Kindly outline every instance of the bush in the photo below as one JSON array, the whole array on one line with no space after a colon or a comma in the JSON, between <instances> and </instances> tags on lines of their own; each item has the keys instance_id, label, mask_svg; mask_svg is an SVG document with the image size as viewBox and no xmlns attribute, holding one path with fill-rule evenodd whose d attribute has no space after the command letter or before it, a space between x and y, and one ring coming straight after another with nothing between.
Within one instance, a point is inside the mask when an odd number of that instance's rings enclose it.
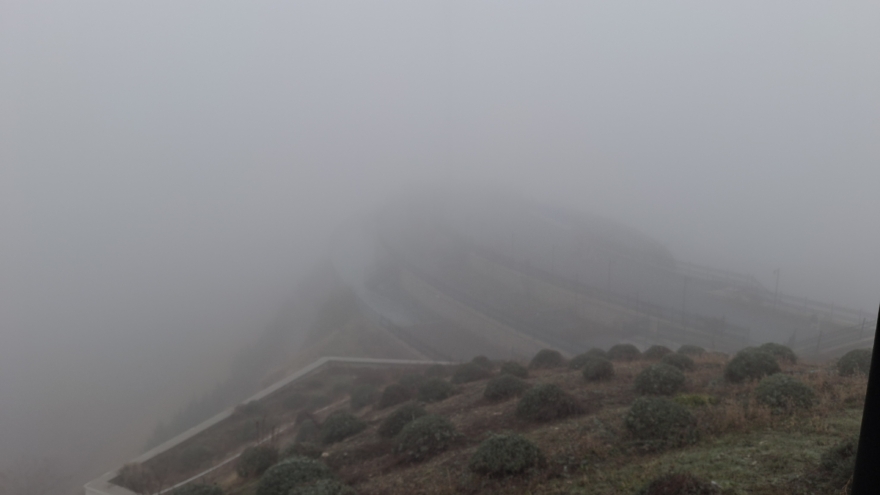
<instances>
[{"instance_id":1,"label":"bush","mask_svg":"<svg viewBox=\"0 0 880 495\"><path fill-rule=\"evenodd\" d=\"M265 446L255 446L244 449L236 462L235 470L238 476L244 479L248 479L262 475L267 469L277 462L278 458L278 453L276 449Z\"/></svg>"},{"instance_id":2,"label":"bush","mask_svg":"<svg viewBox=\"0 0 880 495\"><path fill-rule=\"evenodd\" d=\"M397 437L398 441L395 449L396 453L403 456L406 460L416 462L424 460L448 449L460 436L456 431L452 423L444 417L436 415L426 415L415 420L404 426Z\"/></svg>"},{"instance_id":3,"label":"bush","mask_svg":"<svg viewBox=\"0 0 880 495\"><path fill-rule=\"evenodd\" d=\"M610 348L607 354L609 359L613 361L632 361L640 359L641 353L637 347L631 344L617 344Z\"/></svg>"},{"instance_id":4,"label":"bush","mask_svg":"<svg viewBox=\"0 0 880 495\"><path fill-rule=\"evenodd\" d=\"M403 387L412 394L416 393L418 389L427 379L424 375L411 373L401 376L398 380L398 384Z\"/></svg>"},{"instance_id":5,"label":"bush","mask_svg":"<svg viewBox=\"0 0 880 495\"><path fill-rule=\"evenodd\" d=\"M202 483L195 484L188 484L173 490L172 495L223 495L223 490L219 487L215 485L210 485Z\"/></svg>"},{"instance_id":6,"label":"bush","mask_svg":"<svg viewBox=\"0 0 880 495\"><path fill-rule=\"evenodd\" d=\"M538 351L529 364L529 368L554 368L562 366L564 363L564 359L559 352L551 349L543 349Z\"/></svg>"},{"instance_id":7,"label":"bush","mask_svg":"<svg viewBox=\"0 0 880 495\"><path fill-rule=\"evenodd\" d=\"M366 428L366 423L349 413L341 410L330 415L323 423L320 428L321 438L322 444L332 444L343 440L362 431Z\"/></svg>"},{"instance_id":8,"label":"bush","mask_svg":"<svg viewBox=\"0 0 880 495\"><path fill-rule=\"evenodd\" d=\"M526 367L518 363L511 361L503 363L500 369L500 374L506 374L514 376L518 378L524 379L528 377L528 371Z\"/></svg>"},{"instance_id":9,"label":"bush","mask_svg":"<svg viewBox=\"0 0 880 495\"><path fill-rule=\"evenodd\" d=\"M455 388L450 383L438 378L433 378L428 380L419 387L418 394L419 400L425 402L438 402L446 399L454 394Z\"/></svg>"},{"instance_id":10,"label":"bush","mask_svg":"<svg viewBox=\"0 0 880 495\"><path fill-rule=\"evenodd\" d=\"M584 363L582 373L584 378L589 381L607 380L614 376L614 368L612 362L604 358L591 357Z\"/></svg>"},{"instance_id":11,"label":"bush","mask_svg":"<svg viewBox=\"0 0 880 495\"><path fill-rule=\"evenodd\" d=\"M471 363L491 371L494 369L494 363L487 357L483 355L474 357L471 361Z\"/></svg>"},{"instance_id":12,"label":"bush","mask_svg":"<svg viewBox=\"0 0 880 495\"><path fill-rule=\"evenodd\" d=\"M665 356L661 359L661 363L673 366L683 371L691 371L695 369L695 363L688 355L673 353Z\"/></svg>"},{"instance_id":13,"label":"bush","mask_svg":"<svg viewBox=\"0 0 880 495\"><path fill-rule=\"evenodd\" d=\"M482 474L493 476L507 476L521 473L544 463L544 456L538 447L520 435L512 434L494 434L484 441L480 445L469 461L470 470Z\"/></svg>"},{"instance_id":14,"label":"bush","mask_svg":"<svg viewBox=\"0 0 880 495\"><path fill-rule=\"evenodd\" d=\"M677 352L679 354L689 356L700 356L706 352L704 348L700 346L694 345L685 344L680 347Z\"/></svg>"},{"instance_id":15,"label":"bush","mask_svg":"<svg viewBox=\"0 0 880 495\"><path fill-rule=\"evenodd\" d=\"M797 356L789 347L776 343L766 343L757 348L760 350L768 353L774 356L778 360L785 361L793 364L797 362Z\"/></svg>"},{"instance_id":16,"label":"bush","mask_svg":"<svg viewBox=\"0 0 880 495\"><path fill-rule=\"evenodd\" d=\"M284 449L281 454L282 459L290 457L302 456L313 459L317 459L321 457L324 451L317 445L312 443L293 443Z\"/></svg>"},{"instance_id":17,"label":"bush","mask_svg":"<svg viewBox=\"0 0 880 495\"><path fill-rule=\"evenodd\" d=\"M858 349L849 352L839 359L837 365L838 371L841 376L851 376L857 374L869 375L872 357L872 350L868 349Z\"/></svg>"},{"instance_id":18,"label":"bush","mask_svg":"<svg viewBox=\"0 0 880 495\"><path fill-rule=\"evenodd\" d=\"M812 407L816 399L816 395L813 389L793 377L778 373L766 377L759 383L755 390L756 398L758 402L772 408L777 412L789 412L796 409L808 409Z\"/></svg>"},{"instance_id":19,"label":"bush","mask_svg":"<svg viewBox=\"0 0 880 495\"><path fill-rule=\"evenodd\" d=\"M574 415L583 412L581 405L571 396L554 384L539 384L527 391L517 405L515 415L520 418L531 421L548 421Z\"/></svg>"},{"instance_id":20,"label":"bush","mask_svg":"<svg viewBox=\"0 0 880 495\"><path fill-rule=\"evenodd\" d=\"M288 495L293 488L323 479L334 479L334 474L326 465L316 460L303 457L292 457L282 461L268 469L259 480L255 495Z\"/></svg>"},{"instance_id":21,"label":"bush","mask_svg":"<svg viewBox=\"0 0 880 495\"><path fill-rule=\"evenodd\" d=\"M491 376L491 372L486 368L474 363L465 363L456 367L450 380L453 384L460 384L472 382L488 378Z\"/></svg>"},{"instance_id":22,"label":"bush","mask_svg":"<svg viewBox=\"0 0 880 495\"><path fill-rule=\"evenodd\" d=\"M406 401L412 398L413 394L411 391L402 385L398 384L391 384L386 386L382 393L377 405L378 409L382 409L396 405Z\"/></svg>"},{"instance_id":23,"label":"bush","mask_svg":"<svg viewBox=\"0 0 880 495\"><path fill-rule=\"evenodd\" d=\"M395 437L407 424L427 414L421 405L414 403L409 403L403 405L396 410L384 419L379 426L377 432L381 436L387 438Z\"/></svg>"},{"instance_id":24,"label":"bush","mask_svg":"<svg viewBox=\"0 0 880 495\"><path fill-rule=\"evenodd\" d=\"M702 394L681 394L674 397L673 399L676 403L690 407L701 407L718 404L719 400L714 396Z\"/></svg>"},{"instance_id":25,"label":"bush","mask_svg":"<svg viewBox=\"0 0 880 495\"><path fill-rule=\"evenodd\" d=\"M842 441L822 454L819 467L822 473L822 478L832 489L839 489L844 487L852 476L854 471L855 463L855 458L858 446L858 437L852 437Z\"/></svg>"},{"instance_id":26,"label":"bush","mask_svg":"<svg viewBox=\"0 0 880 495\"><path fill-rule=\"evenodd\" d=\"M720 487L693 475L689 473L677 472L679 473L670 473L659 477L651 481L637 492L637 495L722 495Z\"/></svg>"},{"instance_id":27,"label":"bush","mask_svg":"<svg viewBox=\"0 0 880 495\"><path fill-rule=\"evenodd\" d=\"M765 376L780 372L780 368L773 355L763 351L751 349L751 350L744 349L736 354L736 356L725 366L724 375L729 382L736 383L760 379Z\"/></svg>"},{"instance_id":28,"label":"bush","mask_svg":"<svg viewBox=\"0 0 880 495\"><path fill-rule=\"evenodd\" d=\"M238 425L235 432L238 440L242 442L250 442L259 439L261 433L265 431L266 426L264 422L255 419L246 421ZM184 463L180 464L184 466Z\"/></svg>"},{"instance_id":29,"label":"bush","mask_svg":"<svg viewBox=\"0 0 880 495\"><path fill-rule=\"evenodd\" d=\"M212 459L213 455L212 451L208 447L201 445L192 445L182 450L178 456L176 462L178 470L183 471L188 471L200 468L208 463Z\"/></svg>"},{"instance_id":30,"label":"bush","mask_svg":"<svg viewBox=\"0 0 880 495\"><path fill-rule=\"evenodd\" d=\"M521 395L529 386L526 382L512 375L503 374L488 381L483 394L486 399L493 401L498 401Z\"/></svg>"},{"instance_id":31,"label":"bush","mask_svg":"<svg viewBox=\"0 0 880 495\"><path fill-rule=\"evenodd\" d=\"M355 490L349 486L337 480L331 479L324 479L309 484L296 487L289 492L289 495L356 495Z\"/></svg>"},{"instance_id":32,"label":"bush","mask_svg":"<svg viewBox=\"0 0 880 495\"><path fill-rule=\"evenodd\" d=\"M636 376L635 383L635 388L640 394L661 395L673 395L684 387L685 376L678 368L662 363L657 363L646 368Z\"/></svg>"},{"instance_id":33,"label":"bush","mask_svg":"<svg viewBox=\"0 0 880 495\"><path fill-rule=\"evenodd\" d=\"M316 423L310 419L306 419L299 427L295 441L298 443L318 442L320 438L320 430Z\"/></svg>"},{"instance_id":34,"label":"bush","mask_svg":"<svg viewBox=\"0 0 880 495\"><path fill-rule=\"evenodd\" d=\"M570 369L576 370L581 369L588 360L592 357L586 353L582 353L575 356L569 361L568 365Z\"/></svg>"},{"instance_id":35,"label":"bush","mask_svg":"<svg viewBox=\"0 0 880 495\"><path fill-rule=\"evenodd\" d=\"M353 410L359 410L375 402L378 397L378 391L373 385L359 385L354 388L350 394L350 405Z\"/></svg>"},{"instance_id":36,"label":"bush","mask_svg":"<svg viewBox=\"0 0 880 495\"><path fill-rule=\"evenodd\" d=\"M638 440L649 450L657 450L668 447L676 447L695 442L699 436L696 427L696 419L687 408L666 398L652 397L639 397L634 402L624 419L625 426L631 435Z\"/></svg>"},{"instance_id":37,"label":"bush","mask_svg":"<svg viewBox=\"0 0 880 495\"><path fill-rule=\"evenodd\" d=\"M642 356L644 359L651 360L658 360L662 359L666 355L672 354L672 350L665 346L659 345L653 345L644 352Z\"/></svg>"}]
</instances>

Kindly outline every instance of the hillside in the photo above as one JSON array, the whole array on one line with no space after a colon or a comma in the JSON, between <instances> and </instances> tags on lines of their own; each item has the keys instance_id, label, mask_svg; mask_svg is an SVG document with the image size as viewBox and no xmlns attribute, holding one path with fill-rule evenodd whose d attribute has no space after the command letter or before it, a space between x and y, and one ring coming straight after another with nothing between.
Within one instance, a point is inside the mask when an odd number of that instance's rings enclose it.
<instances>
[{"instance_id":1,"label":"hillside","mask_svg":"<svg viewBox=\"0 0 880 495\"><path fill-rule=\"evenodd\" d=\"M613 376L605 380L587 381L583 372L564 362L549 368L530 367L524 381L532 391L554 383L574 402L555 410L551 399L540 406L556 418L530 419L517 412L524 400L522 391L504 399L488 400L484 395L488 382L501 375L499 362L491 363L491 371L480 372L475 364L404 370L337 369L318 375L264 404L275 425L291 425L270 438L267 444L281 452L322 452L317 459L333 472L327 475L342 482L360 494L530 493L535 494L633 494L650 481L669 472L686 472L711 483L703 493L735 494L838 493L839 488L825 483L832 475L820 469L820 459L834 446L858 433L866 384L864 375L841 376L834 364L793 363L774 357L782 371L773 377L787 377L803 383L814 393L810 407L797 407L796 401L770 406L758 400L767 379L735 384L725 377L730 358L717 352L693 356L694 370L684 371L685 382L666 397L683 408L693 421L664 437L646 437L626 418L645 395L637 390L640 372L657 364L655 359L613 360ZM401 445L406 430L388 439L378 433L383 423L400 405L380 408L381 392L396 382L410 386L437 374L454 389L451 396L435 401L414 392L427 413L447 419L457 432L449 444L417 461ZM543 461L517 474L494 476L474 472L469 465L482 443L493 434L516 432L540 449ZM229 465L202 479L221 488L226 495L266 495L260 478L244 479ZM350 413L364 424L340 441L327 441L327 432L342 413ZM317 403L290 397L323 396ZM666 431L656 423L647 429L657 434ZM648 416L653 421L663 415L654 410ZM313 422L321 426L309 437ZM318 490L295 493L326 493Z\"/></svg>"}]
</instances>

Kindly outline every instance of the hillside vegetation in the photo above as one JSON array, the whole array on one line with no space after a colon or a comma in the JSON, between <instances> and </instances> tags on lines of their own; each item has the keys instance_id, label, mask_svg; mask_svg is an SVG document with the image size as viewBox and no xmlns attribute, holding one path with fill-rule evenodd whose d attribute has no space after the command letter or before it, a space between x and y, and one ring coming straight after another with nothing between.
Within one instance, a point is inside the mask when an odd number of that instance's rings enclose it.
<instances>
[{"instance_id":1,"label":"hillside vegetation","mask_svg":"<svg viewBox=\"0 0 880 495\"><path fill-rule=\"evenodd\" d=\"M312 378L314 390L344 391L366 383L379 389L409 385L408 402L380 408L378 400L352 408L345 394L328 397L329 404L289 401L284 417L292 423L283 432L270 436L265 444L279 451L278 463L311 457L315 460L297 462L322 476L302 482L296 473L284 474L296 493L422 494L528 493L533 494L660 494L677 483L695 493L742 494L798 494L841 493L851 474L854 436L858 434L866 385L864 374L840 373L836 361L819 365L786 359L777 361L779 372L747 378L731 369L761 350L746 349L738 360L716 352L693 355L693 368L681 370L644 359L613 361L613 373L600 380L588 379L577 366L531 367L526 378L514 378L501 372L501 362L485 367L479 378L452 384L449 378L472 372L470 364L444 371L432 367L429 379L416 369L403 374L364 370ZM204 480L228 495L268 495L282 485L262 479L270 473L277 479L280 468L268 468L261 479L248 470L218 469ZM420 404L412 383L448 383L447 392ZM513 393L486 396L502 376L521 383Z\"/></svg>"}]
</instances>

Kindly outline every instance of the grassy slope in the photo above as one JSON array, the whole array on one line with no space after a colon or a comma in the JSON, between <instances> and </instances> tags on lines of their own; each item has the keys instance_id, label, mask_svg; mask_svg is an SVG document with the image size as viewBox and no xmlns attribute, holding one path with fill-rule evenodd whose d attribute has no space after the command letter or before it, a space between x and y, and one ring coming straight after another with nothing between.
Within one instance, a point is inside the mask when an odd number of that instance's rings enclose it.
<instances>
[{"instance_id":1,"label":"grassy slope","mask_svg":"<svg viewBox=\"0 0 880 495\"><path fill-rule=\"evenodd\" d=\"M858 432L862 404L855 398L864 393L865 379L839 377L821 367L805 365L784 366L785 372L798 375L818 391L821 401L813 410L788 417L774 416L750 399L754 385L727 385L721 380L723 357L701 358L697 371L688 373L688 393L708 394L720 399L719 405L694 408L703 434L700 442L690 447L645 455L632 449L622 419L635 395L631 388L634 377L647 363L616 364L617 377L607 383L593 384L585 382L577 371L553 370L535 373L528 382L556 382L589 406L590 412L579 417L548 424L529 424L514 418L515 399L498 404L488 403L481 397L485 381L463 385L457 395L441 403L429 405L428 411L448 416L466 437L459 446L423 464L403 465L391 454L391 442L378 439L374 428L389 411L373 411L370 407L360 414L372 425L365 432L329 448L326 461L362 494L531 493L631 494L653 477L674 469L684 469L716 482L732 494L791 494L790 482L814 468L822 451L842 439ZM504 480L485 479L468 473L467 462L481 440L491 431L512 430L521 432L539 446L550 460L548 467L532 475ZM242 486L230 479L230 493L252 494L253 484Z\"/></svg>"}]
</instances>

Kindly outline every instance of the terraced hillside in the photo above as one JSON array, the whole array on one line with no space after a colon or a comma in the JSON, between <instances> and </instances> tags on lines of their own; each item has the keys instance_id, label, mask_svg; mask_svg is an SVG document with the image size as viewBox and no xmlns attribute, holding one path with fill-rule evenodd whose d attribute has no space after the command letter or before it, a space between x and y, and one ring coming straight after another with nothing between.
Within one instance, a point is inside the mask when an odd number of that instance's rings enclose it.
<instances>
[{"instance_id":1,"label":"terraced hillside","mask_svg":"<svg viewBox=\"0 0 880 495\"><path fill-rule=\"evenodd\" d=\"M492 362L482 357L464 365L430 368L401 374L372 370L334 377L315 378L315 388L348 392L330 404L293 404L282 414L295 420L293 426L264 443L281 454L279 461L261 476L243 477L231 465L202 480L228 495L268 495L276 493L443 494L472 493L591 494L679 493L658 491L661 484L690 483L701 488L690 493L745 494L783 494L840 493L851 471L851 448L837 448L858 433L866 384L865 376L833 362L818 364L795 362L782 345L742 351L733 357L686 347L676 354L657 347L639 355L620 347L566 360L553 352L541 352L530 363ZM286 484L278 485L278 472L286 472Z\"/></svg>"}]
</instances>

